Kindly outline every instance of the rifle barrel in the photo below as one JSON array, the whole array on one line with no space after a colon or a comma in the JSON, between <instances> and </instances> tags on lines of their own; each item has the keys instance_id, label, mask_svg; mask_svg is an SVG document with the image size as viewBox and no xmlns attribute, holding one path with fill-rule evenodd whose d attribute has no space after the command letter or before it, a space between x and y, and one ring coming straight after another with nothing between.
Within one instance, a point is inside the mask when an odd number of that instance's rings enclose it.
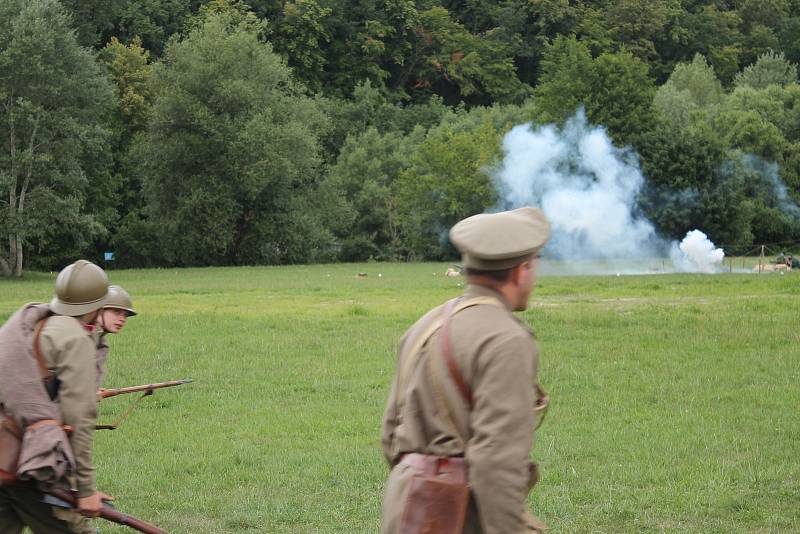
<instances>
[{"instance_id":1,"label":"rifle barrel","mask_svg":"<svg viewBox=\"0 0 800 534\"><path fill-rule=\"evenodd\" d=\"M156 526L123 513L108 505L103 504L100 514L100 517L109 521L132 528L146 534L168 534L166 531ZM47 493L75 507L77 506L77 500L71 493L63 490L54 489L46 492Z\"/></svg>"},{"instance_id":2,"label":"rifle barrel","mask_svg":"<svg viewBox=\"0 0 800 534\"><path fill-rule=\"evenodd\" d=\"M182 385L193 382L191 379L184 379L182 380L177 380L158 383L149 384L104 390L101 395L103 399L122 394L151 391L157 389Z\"/></svg>"}]
</instances>

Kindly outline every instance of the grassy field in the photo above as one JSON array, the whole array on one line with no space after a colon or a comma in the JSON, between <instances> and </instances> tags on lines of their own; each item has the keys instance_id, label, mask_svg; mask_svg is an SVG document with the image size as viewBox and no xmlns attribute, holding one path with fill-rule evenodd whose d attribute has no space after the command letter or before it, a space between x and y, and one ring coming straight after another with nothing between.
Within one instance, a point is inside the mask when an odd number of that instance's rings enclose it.
<instances>
[{"instance_id":1,"label":"grassy field","mask_svg":"<svg viewBox=\"0 0 800 534\"><path fill-rule=\"evenodd\" d=\"M387 473L378 440L383 408L394 365L394 350L399 336L423 311L460 292L461 278L443 278L443 264L342 264L304 267L113 271L110 278L130 290L140 315L131 319L124 332L112 340L107 388L186 377L196 382L145 398L120 429L95 435L100 488L118 497L118 508L158 524L171 533L233 533L242 532L345 533L377 532L383 484ZM544 474L530 501L531 507L556 533L681 532L800 532L800 272L780 274L604 276L542 276L525 319L537 330L541 351L541 380L551 395L552 405L533 452ZM21 281L0 280L0 319L4 320L23 302L50 299L54 275L31 274ZM102 422L114 420L132 399L119 397L102 402ZM102 532L123 533L129 530L102 525ZM370 276L357 280L359 270Z\"/></svg>"}]
</instances>

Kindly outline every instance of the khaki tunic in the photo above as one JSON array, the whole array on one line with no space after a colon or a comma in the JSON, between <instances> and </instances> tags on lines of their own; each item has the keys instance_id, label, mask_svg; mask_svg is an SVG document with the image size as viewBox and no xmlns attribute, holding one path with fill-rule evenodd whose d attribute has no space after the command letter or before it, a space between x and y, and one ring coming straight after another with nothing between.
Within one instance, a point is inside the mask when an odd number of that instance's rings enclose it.
<instances>
[{"instance_id":1,"label":"khaki tunic","mask_svg":"<svg viewBox=\"0 0 800 534\"><path fill-rule=\"evenodd\" d=\"M473 496L464 532L492 534L514 534L533 531L525 503L530 481L529 454L533 443L536 420L534 409L538 400L537 377L538 356L533 334L527 326L512 315L510 307L499 293L483 286L468 285L464 297L493 297L498 305L482 304L464 309L453 316L450 327L452 352L464 380L470 387L473 395L472 413L451 378L439 348L440 338L438 330L422 348L408 375L407 386L401 391L395 376L383 421L382 444L385 456L392 468L385 491L382 522L382 533L397 533L412 469L398 462L404 453L413 452L442 456L466 456ZM423 316L401 339L398 353L398 376L418 336L441 316L443 309L441 305Z\"/></svg>"},{"instance_id":2,"label":"khaki tunic","mask_svg":"<svg viewBox=\"0 0 800 534\"><path fill-rule=\"evenodd\" d=\"M96 359L95 357L96 373L96 384L97 390L101 388L107 372L106 363L109 347L107 340L107 334L104 333L100 335L97 346Z\"/></svg>"},{"instance_id":3,"label":"khaki tunic","mask_svg":"<svg viewBox=\"0 0 800 534\"><path fill-rule=\"evenodd\" d=\"M61 381L58 397L64 425L71 425L74 429L70 436L70 441L76 461L76 476L79 497L91 496L95 490L95 470L91 459L92 439L97 417L96 385L97 381L96 361L97 341L96 335L86 330L77 318L56 315L49 317L40 335L40 345L43 357L48 368Z\"/></svg>"}]
</instances>

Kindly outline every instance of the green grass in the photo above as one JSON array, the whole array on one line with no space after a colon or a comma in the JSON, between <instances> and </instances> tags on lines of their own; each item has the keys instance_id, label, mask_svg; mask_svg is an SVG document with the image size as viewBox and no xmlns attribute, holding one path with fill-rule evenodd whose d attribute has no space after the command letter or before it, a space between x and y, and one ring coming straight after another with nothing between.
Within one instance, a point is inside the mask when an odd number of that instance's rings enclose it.
<instances>
[{"instance_id":1,"label":"green grass","mask_svg":"<svg viewBox=\"0 0 800 534\"><path fill-rule=\"evenodd\" d=\"M443 277L443 264L342 264L321 266L129 271L111 271L111 280L129 290L140 313L112 343L106 387L190 377L196 382L146 398L118 431L96 433L95 455L100 488L118 497L118 508L158 524L171 533L232 533L237 532L348 533L377 532L386 470L378 443L383 406L394 369L394 351L399 336L422 312L459 292L462 279ZM525 319L537 330L541 352L541 379L553 402L533 452L544 474L529 503L555 532L800 532L800 338L800 273L795 273L754 275L542 276ZM25 302L50 299L54 275L30 274L22 281L0 281L0 320ZM113 421L132 399L119 397L102 402L102 421ZM103 532L122 533L128 529L103 526Z\"/></svg>"}]
</instances>

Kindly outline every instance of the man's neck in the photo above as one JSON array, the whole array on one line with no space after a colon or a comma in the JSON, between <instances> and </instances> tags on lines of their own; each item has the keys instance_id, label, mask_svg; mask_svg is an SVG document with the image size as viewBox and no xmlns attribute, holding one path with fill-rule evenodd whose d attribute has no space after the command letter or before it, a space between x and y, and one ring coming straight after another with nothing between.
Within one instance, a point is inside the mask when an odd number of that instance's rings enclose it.
<instances>
[{"instance_id":1,"label":"man's neck","mask_svg":"<svg viewBox=\"0 0 800 534\"><path fill-rule=\"evenodd\" d=\"M515 302L514 297L515 293L512 285L507 282L501 283L494 280L478 276L471 276L467 278L468 284L489 290L498 294L509 309L513 311L515 308Z\"/></svg>"}]
</instances>

